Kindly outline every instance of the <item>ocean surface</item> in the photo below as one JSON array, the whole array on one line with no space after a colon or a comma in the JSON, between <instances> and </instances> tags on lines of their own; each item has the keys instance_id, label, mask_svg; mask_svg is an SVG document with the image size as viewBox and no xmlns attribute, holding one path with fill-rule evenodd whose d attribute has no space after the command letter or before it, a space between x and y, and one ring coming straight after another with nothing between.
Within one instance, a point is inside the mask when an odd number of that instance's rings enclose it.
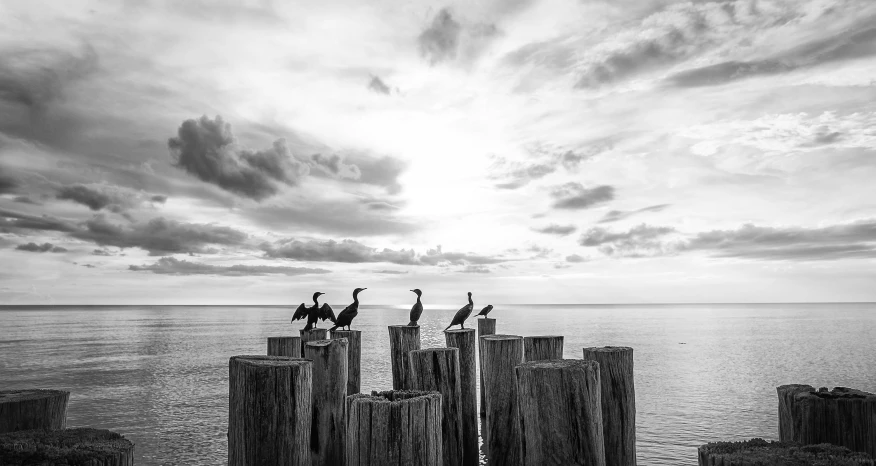
<instances>
[{"instance_id":1,"label":"ocean surface","mask_svg":"<svg viewBox=\"0 0 876 466\"><path fill-rule=\"evenodd\" d=\"M497 318L498 333L526 335L565 335L565 358L582 358L582 347L615 345L634 347L637 420L637 452L640 465L697 465L695 447L710 441L777 437L777 386L793 382L828 387L845 386L876 392L876 304L701 305L496 305L491 317ZM227 463L228 358L233 355L265 353L267 336L297 335L302 323L290 324L293 307L137 306L121 307L55 306L0 306L0 389L43 388L70 390L68 425L104 428L119 432L135 443L137 465L218 465ZM387 325L407 323L408 306L363 306L352 328L363 330L362 391L391 389ZM427 308L420 322L422 347L444 347L443 329L457 308Z\"/></svg>"}]
</instances>

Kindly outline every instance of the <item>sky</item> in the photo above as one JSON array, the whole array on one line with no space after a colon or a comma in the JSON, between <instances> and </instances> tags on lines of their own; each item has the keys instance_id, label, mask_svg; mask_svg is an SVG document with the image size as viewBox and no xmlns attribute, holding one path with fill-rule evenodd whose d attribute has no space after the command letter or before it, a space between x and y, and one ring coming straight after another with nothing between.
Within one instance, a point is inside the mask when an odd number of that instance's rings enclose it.
<instances>
[{"instance_id":1,"label":"sky","mask_svg":"<svg viewBox=\"0 0 876 466\"><path fill-rule=\"evenodd\" d=\"M306 302L319 290L331 304L349 304L353 287L368 287L359 297L363 305L413 303L412 287L422 289L424 303L463 305L470 290L477 308L488 303L622 303L876 301L876 4L870 0L755 0L709 1L639 0L328 1L313 2L186 0L113 2L5 0L0 7L0 235L0 304L290 304Z\"/></svg>"}]
</instances>

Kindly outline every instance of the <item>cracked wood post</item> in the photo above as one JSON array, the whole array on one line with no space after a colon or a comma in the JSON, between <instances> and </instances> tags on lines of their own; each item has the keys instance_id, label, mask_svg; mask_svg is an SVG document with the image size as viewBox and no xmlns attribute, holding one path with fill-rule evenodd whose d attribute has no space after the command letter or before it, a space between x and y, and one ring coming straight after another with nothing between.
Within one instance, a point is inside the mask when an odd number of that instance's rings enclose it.
<instances>
[{"instance_id":1,"label":"cracked wood post","mask_svg":"<svg viewBox=\"0 0 876 466\"><path fill-rule=\"evenodd\" d=\"M496 319L486 317L481 319L477 319L478 330L477 332L478 342L479 373L479 397L480 401L479 406L479 413L481 417L485 416L485 408L483 371L482 348L479 337L486 335L491 335L496 333Z\"/></svg>"},{"instance_id":2,"label":"cracked wood post","mask_svg":"<svg viewBox=\"0 0 876 466\"><path fill-rule=\"evenodd\" d=\"M593 361L552 359L528 362L518 365L515 370L519 414L520 435L522 443L522 464L529 466L550 465L569 465L606 466L606 455L604 444L599 364Z\"/></svg>"},{"instance_id":3,"label":"cracked wood post","mask_svg":"<svg viewBox=\"0 0 876 466\"><path fill-rule=\"evenodd\" d=\"M434 392L404 391L374 392L370 395L357 394L346 397L347 424L346 453L346 466L407 466L411 465L434 466L443 466L441 429L442 409L441 394Z\"/></svg>"},{"instance_id":4,"label":"cracked wood post","mask_svg":"<svg viewBox=\"0 0 876 466\"><path fill-rule=\"evenodd\" d=\"M343 464L344 458L345 430L345 403L347 383L348 340L343 339L321 340L308 342L305 347L305 358L312 361L312 396L312 422L310 447L314 466L329 466Z\"/></svg>"},{"instance_id":5,"label":"cracked wood post","mask_svg":"<svg viewBox=\"0 0 876 466\"><path fill-rule=\"evenodd\" d=\"M803 448L798 444L786 442L768 442L759 438L738 442L714 442L699 447L697 453L699 466L752 466L820 465L843 466L875 466L876 462L869 455L859 452L853 452L847 448L829 444L821 444L809 446Z\"/></svg>"},{"instance_id":6,"label":"cracked wood post","mask_svg":"<svg viewBox=\"0 0 876 466\"><path fill-rule=\"evenodd\" d=\"M410 351L413 388L414 390L439 392L442 396L442 429L443 457L445 466L455 466L463 464L462 404L459 359L459 350L455 348L433 348L429 349Z\"/></svg>"},{"instance_id":7,"label":"cracked wood post","mask_svg":"<svg viewBox=\"0 0 876 466\"><path fill-rule=\"evenodd\" d=\"M316 341L329 339L328 334L328 330L321 328L315 328L307 331L300 329L301 347L301 353L303 356L305 346L308 342L312 341Z\"/></svg>"},{"instance_id":8,"label":"cracked wood post","mask_svg":"<svg viewBox=\"0 0 876 466\"><path fill-rule=\"evenodd\" d=\"M390 341L390 352L392 372L392 385L394 390L407 390L412 389L409 352L420 349L420 326L394 325L388 326Z\"/></svg>"},{"instance_id":9,"label":"cracked wood post","mask_svg":"<svg viewBox=\"0 0 876 466\"><path fill-rule=\"evenodd\" d=\"M545 360L552 360L563 359L563 346L564 336L530 336L524 338L524 358L526 362Z\"/></svg>"},{"instance_id":10,"label":"cracked wood post","mask_svg":"<svg viewBox=\"0 0 876 466\"><path fill-rule=\"evenodd\" d=\"M462 404L463 445L464 466L478 465L479 459L478 437L477 384L476 345L475 330L473 328L447 330L444 331L447 348L457 348L459 351L460 377Z\"/></svg>"},{"instance_id":11,"label":"cracked wood post","mask_svg":"<svg viewBox=\"0 0 876 466\"><path fill-rule=\"evenodd\" d=\"M30 389L22 389L20 390L6 390L0 391L0 433L12 432L21 430L40 429L47 429L54 430L66 428L66 415L70 392L58 390Z\"/></svg>"},{"instance_id":12,"label":"cracked wood post","mask_svg":"<svg viewBox=\"0 0 876 466\"><path fill-rule=\"evenodd\" d=\"M230 357L229 364L228 466L288 465L295 466L311 466L310 448L312 413L312 361L287 357L251 355Z\"/></svg>"},{"instance_id":13,"label":"cracked wood post","mask_svg":"<svg viewBox=\"0 0 876 466\"><path fill-rule=\"evenodd\" d=\"M346 338L348 341L348 353L347 366L348 370L347 395L355 394L361 392L361 374L360 370L361 364L361 330L335 330L331 332L331 339Z\"/></svg>"},{"instance_id":14,"label":"cracked wood post","mask_svg":"<svg viewBox=\"0 0 876 466\"><path fill-rule=\"evenodd\" d=\"M300 337L284 336L277 337L267 337L267 355L272 356L283 356L299 358L302 356L301 350L302 346Z\"/></svg>"},{"instance_id":15,"label":"cracked wood post","mask_svg":"<svg viewBox=\"0 0 876 466\"><path fill-rule=\"evenodd\" d=\"M119 434L107 430L87 428L76 428L72 429L50 430L41 429L20 431L0 434L0 465L9 466L44 465L65 465L69 464L82 465L119 466L130 466L134 464L134 444Z\"/></svg>"},{"instance_id":16,"label":"cracked wood post","mask_svg":"<svg viewBox=\"0 0 876 466\"><path fill-rule=\"evenodd\" d=\"M636 437L635 420L636 414L634 380L633 349L628 347L608 347L583 348L583 360L596 360L599 364L602 387L601 391L603 428L605 441L606 466L636 466Z\"/></svg>"},{"instance_id":17,"label":"cracked wood post","mask_svg":"<svg viewBox=\"0 0 876 466\"><path fill-rule=\"evenodd\" d=\"M490 464L514 466L522 464L517 388L515 380L515 367L523 363L523 337L514 335L497 335L479 337L483 343L484 378L486 394L487 453Z\"/></svg>"}]
</instances>

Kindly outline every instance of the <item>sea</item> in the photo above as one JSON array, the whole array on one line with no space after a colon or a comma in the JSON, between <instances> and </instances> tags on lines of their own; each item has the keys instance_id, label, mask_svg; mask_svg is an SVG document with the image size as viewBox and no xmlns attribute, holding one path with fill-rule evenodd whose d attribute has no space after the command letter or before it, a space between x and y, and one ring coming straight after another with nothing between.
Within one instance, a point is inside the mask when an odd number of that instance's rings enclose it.
<instances>
[{"instance_id":1,"label":"sea","mask_svg":"<svg viewBox=\"0 0 876 466\"><path fill-rule=\"evenodd\" d=\"M628 346L634 348L637 454L639 465L697 465L696 447L709 442L755 438L776 439L778 434L776 386L795 383L829 387L842 386L876 392L876 304L870 303L818 304L526 305L495 305L490 316L496 318L498 333L529 336L564 335L564 358L582 358L583 346ZM67 426L104 428L120 433L135 443L137 465L219 465L227 463L228 363L232 355L265 354L268 336L297 335L302 322L290 323L294 308L233 306L1 306L0 311L0 390L30 388L63 389L71 392ZM392 389L387 325L407 324L409 306L367 306L362 306L352 327L362 331L362 392ZM422 348L445 346L443 332L458 306L428 306L420 320ZM477 327L472 316L467 326Z\"/></svg>"}]
</instances>

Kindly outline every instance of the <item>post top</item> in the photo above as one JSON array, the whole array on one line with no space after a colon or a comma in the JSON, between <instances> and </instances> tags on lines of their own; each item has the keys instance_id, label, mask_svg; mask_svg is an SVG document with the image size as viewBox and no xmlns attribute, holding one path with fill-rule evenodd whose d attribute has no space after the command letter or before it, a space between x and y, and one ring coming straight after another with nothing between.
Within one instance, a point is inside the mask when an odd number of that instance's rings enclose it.
<instances>
[{"instance_id":1,"label":"post top","mask_svg":"<svg viewBox=\"0 0 876 466\"><path fill-rule=\"evenodd\" d=\"M52 397L52 396L65 395L69 396L70 392L61 390L41 389L22 389L18 390L4 390L0 391L0 403L17 402Z\"/></svg>"},{"instance_id":2,"label":"post top","mask_svg":"<svg viewBox=\"0 0 876 466\"><path fill-rule=\"evenodd\" d=\"M361 330L354 330L356 329L350 330L343 330L337 329L339 330L331 330L332 334L354 334L358 333L361 334Z\"/></svg>"},{"instance_id":3,"label":"post top","mask_svg":"<svg viewBox=\"0 0 876 466\"><path fill-rule=\"evenodd\" d=\"M536 336L524 336L525 341L526 340L541 339L564 339L564 335L540 335Z\"/></svg>"},{"instance_id":4,"label":"post top","mask_svg":"<svg viewBox=\"0 0 876 466\"><path fill-rule=\"evenodd\" d=\"M598 371L599 365L597 361L576 359L559 359L555 360L541 360L522 363L516 366L517 370L561 369L574 369L579 368L585 370L591 369Z\"/></svg>"},{"instance_id":5,"label":"post top","mask_svg":"<svg viewBox=\"0 0 876 466\"><path fill-rule=\"evenodd\" d=\"M299 339L302 337L298 336L269 336L268 339Z\"/></svg>"},{"instance_id":6,"label":"post top","mask_svg":"<svg viewBox=\"0 0 876 466\"><path fill-rule=\"evenodd\" d=\"M803 398L839 399L842 398L846 399L857 398L862 399L867 398L876 399L876 394L865 392L860 390L843 387L836 387L831 390L827 390L827 388L823 387L817 390L813 387L809 385L793 384L777 387L780 396L784 393L792 393L794 397L798 399Z\"/></svg>"},{"instance_id":7,"label":"post top","mask_svg":"<svg viewBox=\"0 0 876 466\"><path fill-rule=\"evenodd\" d=\"M42 429L19 431L0 434L0 446L19 445L19 454L25 454L28 460L34 461L39 460L37 464L61 464L51 460L72 459L71 453L76 452L77 464L93 464L91 460L103 460L98 464L103 464L114 457L119 453L129 451L133 447L133 443L120 434L103 429L83 428L72 428L59 430L46 430Z\"/></svg>"},{"instance_id":8,"label":"post top","mask_svg":"<svg viewBox=\"0 0 876 466\"><path fill-rule=\"evenodd\" d=\"M610 353L625 352L627 351L632 352L633 348L629 347L617 346L606 346L604 347L588 347L584 348L583 347L584 351L600 353Z\"/></svg>"},{"instance_id":9,"label":"post top","mask_svg":"<svg viewBox=\"0 0 876 466\"><path fill-rule=\"evenodd\" d=\"M307 342L305 346L310 347L325 347L330 346L334 344L345 346L348 344L348 340L345 338L340 338L336 339L316 340Z\"/></svg>"},{"instance_id":10,"label":"post top","mask_svg":"<svg viewBox=\"0 0 876 466\"><path fill-rule=\"evenodd\" d=\"M246 355L241 355L237 356L232 356L229 363L234 362L251 366L267 367L299 366L313 364L310 360L285 356Z\"/></svg>"},{"instance_id":11,"label":"post top","mask_svg":"<svg viewBox=\"0 0 876 466\"><path fill-rule=\"evenodd\" d=\"M448 348L446 347L437 347L435 348L428 348L417 350L411 350L410 353L425 353L430 352L428 353L450 352L454 352L458 353L460 349L453 347Z\"/></svg>"},{"instance_id":12,"label":"post top","mask_svg":"<svg viewBox=\"0 0 876 466\"><path fill-rule=\"evenodd\" d=\"M419 325L415 326L403 325L389 325L388 328L393 329L408 329L415 330L419 331L420 328Z\"/></svg>"},{"instance_id":13,"label":"post top","mask_svg":"<svg viewBox=\"0 0 876 466\"><path fill-rule=\"evenodd\" d=\"M475 328L463 328L461 329L452 329L444 330L444 333L454 334L459 333L464 333L475 332Z\"/></svg>"},{"instance_id":14,"label":"post top","mask_svg":"<svg viewBox=\"0 0 876 466\"><path fill-rule=\"evenodd\" d=\"M524 338L518 335L498 334L494 334L492 335L484 335L480 336L481 339L493 341L521 340Z\"/></svg>"},{"instance_id":15,"label":"post top","mask_svg":"<svg viewBox=\"0 0 876 466\"><path fill-rule=\"evenodd\" d=\"M431 391L401 390L391 390L389 391L380 392L372 391L371 395L362 393L348 396L347 398L353 402L382 403L391 403L396 404L407 403L411 403L426 399L441 400L441 392Z\"/></svg>"}]
</instances>

